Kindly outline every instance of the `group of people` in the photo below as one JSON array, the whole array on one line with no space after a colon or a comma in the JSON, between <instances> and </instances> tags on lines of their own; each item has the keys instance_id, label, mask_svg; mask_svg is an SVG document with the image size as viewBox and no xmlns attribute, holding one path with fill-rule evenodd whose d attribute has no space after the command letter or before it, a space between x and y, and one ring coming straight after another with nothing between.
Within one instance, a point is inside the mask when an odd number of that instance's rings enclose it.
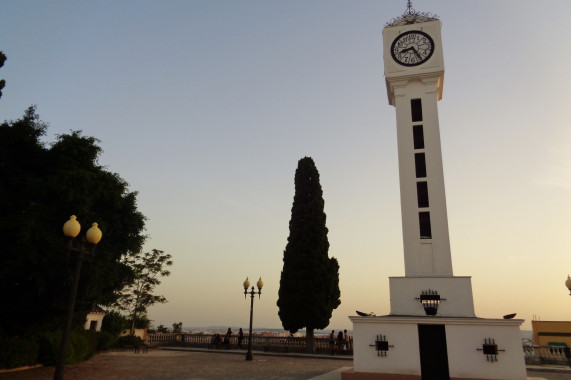
<instances>
[{"instance_id":1,"label":"group of people","mask_svg":"<svg viewBox=\"0 0 571 380\"><path fill-rule=\"evenodd\" d=\"M230 345L230 339L233 333L230 327L229 327L225 335L223 341L221 336L219 333L215 334L212 338L211 343L214 347L219 348L223 345L229 347ZM242 329L243 328L240 328L238 334L238 347L242 349L242 343L244 336Z\"/></svg>"},{"instance_id":2,"label":"group of people","mask_svg":"<svg viewBox=\"0 0 571 380\"><path fill-rule=\"evenodd\" d=\"M336 336L334 329L329 336L329 342L331 353L331 355L334 355L336 350L339 354L349 349L350 342L348 334L346 328L344 331L340 331Z\"/></svg>"}]
</instances>

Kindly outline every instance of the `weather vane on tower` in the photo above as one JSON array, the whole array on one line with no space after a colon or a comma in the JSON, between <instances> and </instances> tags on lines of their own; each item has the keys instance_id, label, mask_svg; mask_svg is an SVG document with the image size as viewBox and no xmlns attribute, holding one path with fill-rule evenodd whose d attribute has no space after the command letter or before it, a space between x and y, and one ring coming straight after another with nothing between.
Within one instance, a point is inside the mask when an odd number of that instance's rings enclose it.
<instances>
[{"instance_id":1,"label":"weather vane on tower","mask_svg":"<svg viewBox=\"0 0 571 380\"><path fill-rule=\"evenodd\" d=\"M392 19L384 25L385 27L390 26L402 25L406 25L425 22L438 19L438 16L429 12L419 12L414 9L412 5L412 0L407 0L406 10L402 15Z\"/></svg>"},{"instance_id":2,"label":"weather vane on tower","mask_svg":"<svg viewBox=\"0 0 571 380\"><path fill-rule=\"evenodd\" d=\"M407 2L407 9L404 13L404 15L407 15L416 13L416 12L412 7L412 2L413 1L409 0Z\"/></svg>"}]
</instances>

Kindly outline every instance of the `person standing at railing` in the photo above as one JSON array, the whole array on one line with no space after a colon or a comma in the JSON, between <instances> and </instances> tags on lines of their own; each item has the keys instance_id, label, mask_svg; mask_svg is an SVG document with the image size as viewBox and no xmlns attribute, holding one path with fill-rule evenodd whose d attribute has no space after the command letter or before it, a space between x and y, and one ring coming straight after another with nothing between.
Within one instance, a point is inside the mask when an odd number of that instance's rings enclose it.
<instances>
[{"instance_id":1,"label":"person standing at railing","mask_svg":"<svg viewBox=\"0 0 571 380\"><path fill-rule=\"evenodd\" d=\"M238 339L238 346L241 350L242 346L241 346L244 336L242 328L239 328Z\"/></svg>"},{"instance_id":2,"label":"person standing at railing","mask_svg":"<svg viewBox=\"0 0 571 380\"><path fill-rule=\"evenodd\" d=\"M226 348L229 348L231 335L232 335L232 331L230 327L229 327L225 335L223 344L229 347Z\"/></svg>"},{"instance_id":3,"label":"person standing at railing","mask_svg":"<svg viewBox=\"0 0 571 380\"><path fill-rule=\"evenodd\" d=\"M338 352L341 353L342 353L344 344L344 338L343 331L340 330L337 336L337 342Z\"/></svg>"},{"instance_id":4,"label":"person standing at railing","mask_svg":"<svg viewBox=\"0 0 571 380\"><path fill-rule=\"evenodd\" d=\"M344 350L349 350L350 348L350 336L348 334L346 328L344 331Z\"/></svg>"},{"instance_id":5,"label":"person standing at railing","mask_svg":"<svg viewBox=\"0 0 571 380\"><path fill-rule=\"evenodd\" d=\"M335 332L333 329L331 333L329 336L329 343L330 347L331 355L334 355L335 351Z\"/></svg>"}]
</instances>

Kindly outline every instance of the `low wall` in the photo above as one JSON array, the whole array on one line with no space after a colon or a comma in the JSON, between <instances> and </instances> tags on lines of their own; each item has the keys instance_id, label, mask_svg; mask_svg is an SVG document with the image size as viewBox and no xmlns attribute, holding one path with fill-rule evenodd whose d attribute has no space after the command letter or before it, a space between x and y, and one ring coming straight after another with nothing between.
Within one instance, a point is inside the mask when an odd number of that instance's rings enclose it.
<instances>
[{"instance_id":1,"label":"low wall","mask_svg":"<svg viewBox=\"0 0 571 380\"><path fill-rule=\"evenodd\" d=\"M222 348L226 346L220 344L219 347L215 347L211 344L214 334L163 334L157 333L155 334L148 334L148 344L151 346L162 346L169 345L193 347L213 348ZM253 335L252 340L252 349L276 352L305 352L305 337L278 337ZM316 353L330 354L329 337L315 337L315 344ZM336 348L335 354L343 354L352 355L352 339L350 339L348 348L343 349ZM238 347L238 337L234 334L230 339L230 348L234 349ZM242 343L243 348L247 348L249 339L248 335L244 335ZM221 334L222 338L225 336Z\"/></svg>"},{"instance_id":2,"label":"low wall","mask_svg":"<svg viewBox=\"0 0 571 380\"><path fill-rule=\"evenodd\" d=\"M157 333L152 334L148 334L148 344L153 347L164 346L175 346L198 347L215 349L211 343L214 335L212 334L175 334L169 333L165 334ZM276 352L305 352L305 337L273 337L253 335L252 346L253 350L262 350ZM526 364L571 364L569 360L565 355L564 347L548 346L523 346L524 357ZM329 337L315 337L315 343L316 353L330 354ZM342 350L336 349L336 354L342 354L353 355L352 349L353 345L352 339L350 339L348 349ZM237 348L238 344L238 337L234 334L230 339L230 348ZM247 347L249 338L245 334L242 344L243 349ZM225 347L221 344L220 348Z\"/></svg>"},{"instance_id":3,"label":"low wall","mask_svg":"<svg viewBox=\"0 0 571 380\"><path fill-rule=\"evenodd\" d=\"M566 357L565 352L565 347L561 346L543 346L536 345L532 346L523 346L525 360L526 364L536 365L545 364L558 364L562 365L569 364L571 367L571 361Z\"/></svg>"}]
</instances>

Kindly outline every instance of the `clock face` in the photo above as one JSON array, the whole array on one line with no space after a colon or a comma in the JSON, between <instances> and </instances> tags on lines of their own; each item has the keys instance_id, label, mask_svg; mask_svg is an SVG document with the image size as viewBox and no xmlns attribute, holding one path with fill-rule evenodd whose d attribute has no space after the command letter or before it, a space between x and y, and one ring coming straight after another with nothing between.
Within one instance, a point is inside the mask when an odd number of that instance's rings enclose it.
<instances>
[{"instance_id":1,"label":"clock face","mask_svg":"<svg viewBox=\"0 0 571 380\"><path fill-rule=\"evenodd\" d=\"M426 33L419 31L409 31L399 35L393 42L391 46L391 55L396 62L405 66L417 66L427 61L432 56L434 49L434 43L431 37Z\"/></svg>"}]
</instances>

